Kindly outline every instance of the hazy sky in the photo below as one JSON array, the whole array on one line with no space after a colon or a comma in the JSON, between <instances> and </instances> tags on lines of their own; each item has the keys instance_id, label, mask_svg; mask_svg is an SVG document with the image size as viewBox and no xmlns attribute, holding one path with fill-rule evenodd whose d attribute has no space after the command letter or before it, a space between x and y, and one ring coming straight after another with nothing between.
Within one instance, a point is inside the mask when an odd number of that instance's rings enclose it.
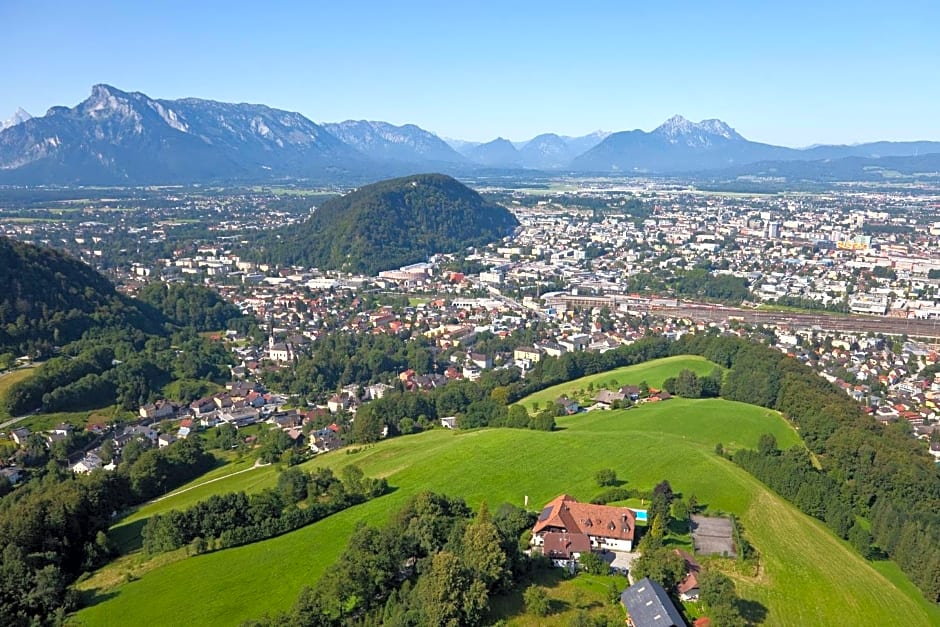
<instances>
[{"instance_id":1,"label":"hazy sky","mask_svg":"<svg viewBox=\"0 0 940 627\"><path fill-rule=\"evenodd\" d=\"M19 105L38 116L54 105L73 106L88 96L92 84L101 82L160 98L194 97L263 104L301 112L316 122L363 118L415 124L447 137L486 141L500 135L518 141L548 131L578 136L595 130L651 129L676 112L693 120L720 117L749 139L792 146L890 139L940 139L940 2L794 0L770 3L649 0L524 2L307 1L294 3L190 0L93 2L26 0L0 0L0 119L6 119Z\"/></svg>"}]
</instances>

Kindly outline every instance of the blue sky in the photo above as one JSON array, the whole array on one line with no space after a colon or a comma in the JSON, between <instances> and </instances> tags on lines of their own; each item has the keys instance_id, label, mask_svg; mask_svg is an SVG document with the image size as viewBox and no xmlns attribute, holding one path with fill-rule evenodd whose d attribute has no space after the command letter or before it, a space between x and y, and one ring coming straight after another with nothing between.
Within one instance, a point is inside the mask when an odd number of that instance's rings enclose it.
<instances>
[{"instance_id":1,"label":"blue sky","mask_svg":"<svg viewBox=\"0 0 940 627\"><path fill-rule=\"evenodd\" d=\"M517 141L548 131L578 136L595 130L651 129L676 112L692 120L720 117L749 139L792 146L890 139L940 139L940 2L837 2L793 0L781 3L681 1L557 2L367 2L120 1L0 0L0 120L21 106L38 116L54 105L75 106L100 82L162 98L193 96L225 101L256 102L300 112L319 122L353 118L417 124L444 136L484 141L500 135Z\"/></svg>"}]
</instances>

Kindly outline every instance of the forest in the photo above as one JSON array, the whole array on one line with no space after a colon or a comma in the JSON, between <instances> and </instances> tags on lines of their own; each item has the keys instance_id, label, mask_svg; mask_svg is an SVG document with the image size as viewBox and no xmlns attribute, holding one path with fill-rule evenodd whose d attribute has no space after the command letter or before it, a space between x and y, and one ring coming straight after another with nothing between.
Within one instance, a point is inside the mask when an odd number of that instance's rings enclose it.
<instances>
[{"instance_id":1,"label":"forest","mask_svg":"<svg viewBox=\"0 0 940 627\"><path fill-rule=\"evenodd\" d=\"M508 234L519 224L516 218L505 208L486 201L478 194L449 176L438 174L423 174L366 185L351 193L326 201L302 224L262 234L246 255L277 264L334 269L373 275L379 272L426 260L431 254L453 252L495 241Z\"/></svg>"},{"instance_id":2,"label":"forest","mask_svg":"<svg viewBox=\"0 0 940 627\"><path fill-rule=\"evenodd\" d=\"M161 332L162 322L160 315L147 306L117 293L108 280L86 264L54 249L35 246L0 236L0 282L5 288L0 295L0 353L15 352L17 356L45 357L51 355L53 346L61 346L80 338L88 331L105 327L125 330L138 329L152 333Z\"/></svg>"},{"instance_id":3,"label":"forest","mask_svg":"<svg viewBox=\"0 0 940 627\"><path fill-rule=\"evenodd\" d=\"M53 460L42 471L42 475L11 492L0 501L0 553L3 557L0 572L0 624L10 626L44 625L61 624L66 614L77 606L77 595L67 587L83 572L89 571L113 558L114 550L106 535L114 514L184 483L212 468L217 460L203 450L198 439L180 441L163 449L151 449L139 441L130 455L126 454L116 472L75 475Z\"/></svg>"}]
</instances>

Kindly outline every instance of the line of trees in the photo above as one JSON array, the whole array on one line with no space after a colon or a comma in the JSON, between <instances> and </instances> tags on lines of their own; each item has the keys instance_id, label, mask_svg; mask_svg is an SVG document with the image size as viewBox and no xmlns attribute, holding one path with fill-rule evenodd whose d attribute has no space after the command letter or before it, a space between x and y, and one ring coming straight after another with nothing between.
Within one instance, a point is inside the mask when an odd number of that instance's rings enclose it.
<instances>
[{"instance_id":1,"label":"line of trees","mask_svg":"<svg viewBox=\"0 0 940 627\"><path fill-rule=\"evenodd\" d=\"M671 377L664 380L663 389L672 394L688 398L710 398L720 396L723 374L720 368L715 368L709 375L700 377L693 371L689 369L684 369L675 377Z\"/></svg>"},{"instance_id":2,"label":"line of trees","mask_svg":"<svg viewBox=\"0 0 940 627\"><path fill-rule=\"evenodd\" d=\"M320 469L309 474L292 467L280 473L278 486L250 495L240 492L215 495L185 510L176 510L150 518L142 530L143 548L150 554L173 550L189 545L194 553L237 546L273 537L305 526L351 506L384 494L388 488L386 480L366 478L356 465L344 467L341 479L335 476L330 469ZM302 502L306 502L305 507L297 507Z\"/></svg>"},{"instance_id":3,"label":"line of trees","mask_svg":"<svg viewBox=\"0 0 940 627\"><path fill-rule=\"evenodd\" d=\"M481 622L492 594L508 590L532 569L531 561L521 550L520 537L534 522L532 514L506 503L492 515L484 503L475 517L462 500L427 492L415 496L381 528L361 526L354 532L341 556L314 586L303 590L290 613L244 623L249 626L376 624L401 627L415 625L475 625Z\"/></svg>"},{"instance_id":4,"label":"line of trees","mask_svg":"<svg viewBox=\"0 0 940 627\"><path fill-rule=\"evenodd\" d=\"M735 463L741 466L805 513L825 522L830 529L842 538L857 537L858 532L865 530L855 519L851 504L834 477L813 468L807 449L801 446L794 446L784 452L778 451L773 435L766 434L761 437L760 451L745 449L736 451L732 458ZM868 556L870 548L866 545L857 547L862 555Z\"/></svg>"}]
</instances>

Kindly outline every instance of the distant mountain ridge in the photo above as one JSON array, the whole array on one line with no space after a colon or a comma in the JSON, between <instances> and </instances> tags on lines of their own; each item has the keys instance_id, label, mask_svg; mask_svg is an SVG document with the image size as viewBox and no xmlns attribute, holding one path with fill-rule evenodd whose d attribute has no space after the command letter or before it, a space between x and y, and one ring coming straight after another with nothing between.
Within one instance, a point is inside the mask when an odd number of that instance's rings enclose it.
<instances>
[{"instance_id":1,"label":"distant mountain ridge","mask_svg":"<svg viewBox=\"0 0 940 627\"><path fill-rule=\"evenodd\" d=\"M0 132L0 182L19 184L130 184L264 178L275 176L315 177L359 168L368 158L300 114L270 108L263 105L233 104L198 99L154 100L139 92L124 92L107 85L95 85L89 98L73 108L53 107L45 116L31 119Z\"/></svg>"},{"instance_id":2,"label":"distant mountain ridge","mask_svg":"<svg viewBox=\"0 0 940 627\"><path fill-rule=\"evenodd\" d=\"M597 174L675 174L720 171L756 163L840 160L848 158L880 159L891 157L915 158L940 152L940 142L877 142L848 146L819 146L797 149L750 141L718 118L693 122L675 115L651 131L634 130L569 137L547 132L522 143L499 138L482 143L445 140L413 124L397 126L381 121L354 120L320 125L297 113L255 104L233 104L193 98L162 100L102 84L93 86L90 97L74 107L53 106L43 117L32 117L22 109L0 127L0 185L125 185L268 181L286 179L325 183L359 184L411 172L434 170L459 175L531 169L546 171ZM823 164L814 171L833 167Z\"/></svg>"},{"instance_id":3,"label":"distant mountain ridge","mask_svg":"<svg viewBox=\"0 0 940 627\"><path fill-rule=\"evenodd\" d=\"M652 131L633 130L611 134L597 145L572 161L570 168L575 171L606 173L685 173L718 170L762 162L835 160L853 157L914 156L918 154L940 153L940 142L879 142L849 146L817 146L806 149L796 149L755 142L746 139L725 123L714 118L694 123L677 114Z\"/></svg>"},{"instance_id":4,"label":"distant mountain ridge","mask_svg":"<svg viewBox=\"0 0 940 627\"><path fill-rule=\"evenodd\" d=\"M348 120L340 123L326 123L323 127L346 144L355 148L367 156L376 160L422 163L436 162L458 164L466 163L467 159L439 137L413 124L398 126L379 121L363 121Z\"/></svg>"}]
</instances>

